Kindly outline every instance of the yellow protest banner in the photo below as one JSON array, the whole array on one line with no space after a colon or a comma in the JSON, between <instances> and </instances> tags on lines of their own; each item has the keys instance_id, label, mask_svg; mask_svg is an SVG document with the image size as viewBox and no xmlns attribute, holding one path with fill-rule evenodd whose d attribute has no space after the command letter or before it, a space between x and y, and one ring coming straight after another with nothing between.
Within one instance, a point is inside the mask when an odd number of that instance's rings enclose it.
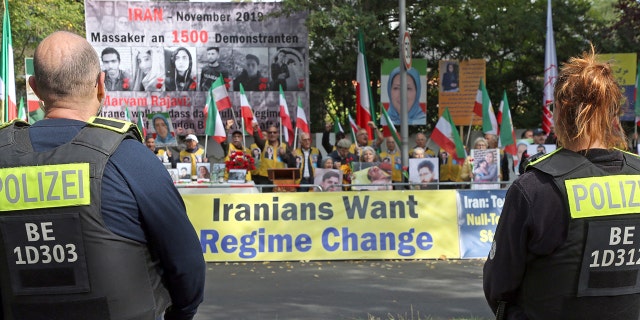
<instances>
[{"instance_id":1,"label":"yellow protest banner","mask_svg":"<svg viewBox=\"0 0 640 320\"><path fill-rule=\"evenodd\" d=\"M267 261L300 260L383 259L424 259L445 257L460 258L455 190L417 191L366 192L286 193L258 194L249 196L240 194L224 195L183 195L189 217L199 235L206 261Z\"/></svg>"}]
</instances>

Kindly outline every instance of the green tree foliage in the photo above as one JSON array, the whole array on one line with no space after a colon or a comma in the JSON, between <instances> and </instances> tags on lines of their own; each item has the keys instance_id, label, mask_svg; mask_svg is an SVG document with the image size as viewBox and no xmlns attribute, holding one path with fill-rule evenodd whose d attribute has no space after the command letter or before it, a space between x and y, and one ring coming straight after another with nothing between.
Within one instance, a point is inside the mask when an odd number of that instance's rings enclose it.
<instances>
[{"instance_id":1,"label":"green tree foliage","mask_svg":"<svg viewBox=\"0 0 640 320\"><path fill-rule=\"evenodd\" d=\"M8 5L10 13L11 26L15 65L17 93L18 97L25 96L24 61L26 57L31 57L38 43L47 35L55 31L62 30L74 32L84 36L85 32L84 15L84 5L83 1L73 0L8 0Z\"/></svg>"},{"instance_id":2,"label":"green tree foliage","mask_svg":"<svg viewBox=\"0 0 640 320\"><path fill-rule=\"evenodd\" d=\"M444 59L485 59L487 63L487 86L495 106L499 104L503 90L507 90L515 125L521 128L539 127L541 119L542 87L546 30L546 17L547 1L511 0L406 0L406 16L407 28L411 33L414 58L427 58L429 67L428 114L427 126L418 130L431 130L438 119L437 101L438 61ZM350 0L284 0L285 11L309 10L308 28L310 33L310 70L312 119L322 119L322 114L330 110L342 114L347 110L354 110L355 98L352 83L355 79L356 37L358 28L364 30L370 77L374 85L374 101L379 102L379 77L381 60L399 57L398 1ZM558 61L562 61L587 49L590 41L604 28L604 20L590 10L590 2L585 0L568 0L560 2L553 0L553 20Z\"/></svg>"}]
</instances>

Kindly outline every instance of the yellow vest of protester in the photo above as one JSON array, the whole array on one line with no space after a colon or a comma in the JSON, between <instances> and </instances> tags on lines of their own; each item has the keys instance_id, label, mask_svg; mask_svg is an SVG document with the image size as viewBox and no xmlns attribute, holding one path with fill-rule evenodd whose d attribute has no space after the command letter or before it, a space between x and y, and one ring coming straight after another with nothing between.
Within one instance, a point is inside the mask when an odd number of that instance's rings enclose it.
<instances>
[{"instance_id":1,"label":"yellow vest of protester","mask_svg":"<svg viewBox=\"0 0 640 320\"><path fill-rule=\"evenodd\" d=\"M280 143L278 142L277 146L273 146L269 145L267 141L263 150L262 149L261 157L258 169L258 175L268 177L268 169L277 168L284 168L287 166L278 155L278 150L280 147Z\"/></svg>"},{"instance_id":2,"label":"yellow vest of protester","mask_svg":"<svg viewBox=\"0 0 640 320\"><path fill-rule=\"evenodd\" d=\"M300 147L294 151L296 158L300 157L300 160L298 167L300 170L300 178L304 177L304 171L307 165L310 165L310 174L313 178L315 173L315 168L317 168L317 163L320 156L320 152L316 147L311 147L309 151L309 157L305 160L304 153ZM295 183L299 183L301 179L297 179ZM296 163L298 164L297 158Z\"/></svg>"},{"instance_id":3,"label":"yellow vest of protester","mask_svg":"<svg viewBox=\"0 0 640 320\"><path fill-rule=\"evenodd\" d=\"M397 148L393 153L385 151L380 154L380 157L384 163L385 159L389 159L389 163L391 164L392 170L392 181L397 182L402 182L402 158L401 154Z\"/></svg>"},{"instance_id":4,"label":"yellow vest of protester","mask_svg":"<svg viewBox=\"0 0 640 320\"><path fill-rule=\"evenodd\" d=\"M196 167L196 163L201 163L204 156L204 151L202 148L198 148L195 152L190 152L186 150L182 150L179 155L180 159L179 160L181 163L185 157L190 157L192 166L191 175L195 175L197 174Z\"/></svg>"}]
</instances>

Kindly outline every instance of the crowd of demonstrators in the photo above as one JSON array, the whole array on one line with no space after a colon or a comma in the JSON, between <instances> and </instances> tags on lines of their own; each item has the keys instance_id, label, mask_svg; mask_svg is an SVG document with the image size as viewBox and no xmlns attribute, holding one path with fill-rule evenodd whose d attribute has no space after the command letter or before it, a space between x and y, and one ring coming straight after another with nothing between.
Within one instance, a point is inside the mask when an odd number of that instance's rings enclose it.
<instances>
[{"instance_id":1,"label":"crowd of demonstrators","mask_svg":"<svg viewBox=\"0 0 640 320\"><path fill-rule=\"evenodd\" d=\"M640 159L637 155L625 152L627 141L619 120L624 104L624 96L610 64L599 60L592 46L591 52L572 58L561 67L554 89L554 118L558 149L552 154L530 162L525 171L508 189L491 249L484 267L483 277L485 298L493 311L500 319L638 319L640 315L640 291L636 275L639 269L633 253L638 251L635 229L640 219L637 206L623 205L634 201L629 187L623 187L640 174ZM611 198L622 199L612 203Z\"/></svg>"},{"instance_id":2,"label":"crowd of demonstrators","mask_svg":"<svg viewBox=\"0 0 640 320\"><path fill-rule=\"evenodd\" d=\"M409 152L409 157L414 158L420 158L414 154L418 148L422 150L423 156L421 157L435 157L436 153L432 150L427 147L428 140L426 134L421 132L420 132L415 135L415 145Z\"/></svg>"},{"instance_id":3,"label":"crowd of demonstrators","mask_svg":"<svg viewBox=\"0 0 640 320\"><path fill-rule=\"evenodd\" d=\"M375 140L370 140L368 132L365 128L361 128L357 131L356 136L356 141L352 143L349 149L349 152L355 154L360 157L362 148L367 147L371 147L375 150L379 150L381 144L384 138L384 137L377 127L373 121L369 121L368 125L372 130L375 136Z\"/></svg>"},{"instance_id":4,"label":"crowd of demonstrators","mask_svg":"<svg viewBox=\"0 0 640 320\"><path fill-rule=\"evenodd\" d=\"M62 165L87 175L78 174L79 182L87 184L90 190L71 204L66 200L43 203L44 207L25 207L23 202L5 203L12 206L3 212L5 224L24 227L27 222L50 227L47 232L50 247L75 248L76 258L59 265L59 272L51 272L51 266L41 262L27 266L2 264L1 297L4 306L9 306L12 319L193 319L203 298L206 268L199 239L186 214L186 208L166 169L142 142L142 138L134 124L106 118L96 118L106 93L105 74L100 71L100 60L93 47L85 38L69 32L56 32L43 39L34 52L34 72L28 81L35 94L44 104L45 118L31 125L21 122L15 122L0 129L1 147L0 168L10 173L23 174L25 168L63 172ZM8 233L4 227L1 236L5 243L24 243L24 234ZM13 253L4 251L3 261L15 261ZM25 176L29 185L41 184L36 177ZM24 276L25 272L38 275L38 281Z\"/></svg>"}]
</instances>

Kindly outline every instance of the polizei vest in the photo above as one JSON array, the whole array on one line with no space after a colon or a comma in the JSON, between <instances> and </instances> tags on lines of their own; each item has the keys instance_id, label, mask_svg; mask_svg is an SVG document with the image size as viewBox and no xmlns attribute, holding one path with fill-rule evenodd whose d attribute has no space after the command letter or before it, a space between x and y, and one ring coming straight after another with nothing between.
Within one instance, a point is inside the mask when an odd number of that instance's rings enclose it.
<instances>
[{"instance_id":1,"label":"polizei vest","mask_svg":"<svg viewBox=\"0 0 640 320\"><path fill-rule=\"evenodd\" d=\"M161 281L157 259L152 257L146 245L117 235L106 228L101 213L101 186L104 169L110 156L125 138L140 138L140 132L131 124L123 121L101 118L93 118L70 142L46 152L34 152L29 137L28 124L17 121L0 129L0 268L3 319L27 320L36 319L74 319L111 320L120 319L153 320L159 317L171 301Z\"/></svg>"},{"instance_id":2,"label":"polizei vest","mask_svg":"<svg viewBox=\"0 0 640 320\"><path fill-rule=\"evenodd\" d=\"M624 165L620 173L609 173L599 168L583 156L565 149L559 149L554 152L531 163L532 167L552 176L565 201L565 208L557 208L564 214L570 214L566 242L549 256L530 256L517 304L523 306L529 319L639 319L640 312L640 213L640 157L623 152Z\"/></svg>"}]
</instances>

